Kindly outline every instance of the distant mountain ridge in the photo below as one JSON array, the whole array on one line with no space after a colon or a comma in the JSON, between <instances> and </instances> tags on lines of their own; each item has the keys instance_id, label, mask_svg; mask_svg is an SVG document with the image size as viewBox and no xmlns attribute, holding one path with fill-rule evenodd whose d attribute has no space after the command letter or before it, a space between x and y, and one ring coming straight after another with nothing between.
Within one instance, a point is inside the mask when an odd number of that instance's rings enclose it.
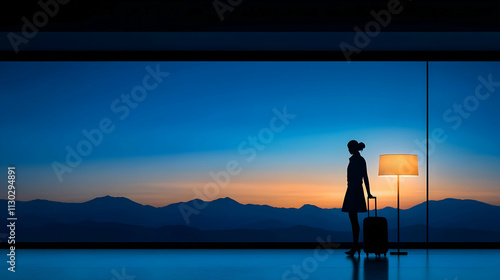
<instances>
[{"instance_id":1,"label":"distant mountain ridge","mask_svg":"<svg viewBox=\"0 0 500 280\"><path fill-rule=\"evenodd\" d=\"M181 238L192 241L201 240L218 240L216 232L221 238L231 232L240 232L241 236L235 239L262 240L276 240L275 231L288 232L292 236L282 237L283 240L302 240L299 238L309 238L319 232L329 232L342 239L349 238L350 226L348 215L339 208L328 209L306 204L299 208L282 208L266 205L242 204L228 197L216 199L209 202L198 200L174 203L161 207L140 204L124 197L103 196L81 203L68 203L45 200L16 201L16 214L23 230L27 235L21 233L20 238L43 241L52 238L39 233L48 230L58 231L59 240L70 238L86 240L85 236L78 237L74 232L86 232L85 225L91 230L100 228L109 232L117 232L123 230L129 233L120 238L128 240L136 240L135 232L141 231L150 233L150 239L166 241L161 237L169 236L174 240ZM489 240L500 243L500 223L498 219L500 212L500 207L473 200L449 199L429 202L431 233L440 240L434 241L460 240L469 242ZM407 235L402 235L402 241L425 241L426 204L422 203L401 211L401 228L409 229ZM195 203L206 203L206 207L200 210L198 214L191 215L187 225L178 207L183 203L193 208ZM391 239L396 227L396 209L389 207L378 210L378 216L387 217ZM359 214L361 225L366 213ZM191 234L177 234L176 231L185 231ZM1 204L7 200L0 200ZM92 234L88 233L89 239Z\"/></svg>"}]
</instances>

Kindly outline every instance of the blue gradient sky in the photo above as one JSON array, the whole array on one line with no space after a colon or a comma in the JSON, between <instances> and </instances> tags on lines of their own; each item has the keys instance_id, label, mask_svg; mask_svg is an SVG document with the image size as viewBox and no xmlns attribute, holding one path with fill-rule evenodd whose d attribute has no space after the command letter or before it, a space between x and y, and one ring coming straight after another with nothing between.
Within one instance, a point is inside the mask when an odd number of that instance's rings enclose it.
<instances>
[{"instance_id":1,"label":"blue gradient sky","mask_svg":"<svg viewBox=\"0 0 500 280\"><path fill-rule=\"evenodd\" d=\"M493 204L500 205L500 180L497 175L500 168L500 152L498 144L500 137L499 125L500 115L500 63L496 62L431 62L429 68L430 77L429 81L430 93L429 103L430 117L430 130L442 129L446 136L446 140L443 144L436 143L435 153L430 152L430 185L433 189L430 193L430 199L440 199L446 196L458 196L485 201ZM497 85L492 85L490 91L481 81L481 76L485 81L490 79ZM462 106L462 114L455 109L455 105ZM476 96L476 90L479 86L479 97L485 96L482 100Z\"/></svg>"},{"instance_id":2,"label":"blue gradient sky","mask_svg":"<svg viewBox=\"0 0 500 280\"><path fill-rule=\"evenodd\" d=\"M340 207L346 187L346 168L349 156L346 145L349 140L356 139L365 142L367 146L363 154L367 161L373 192L380 197L380 206L395 205L395 180L377 176L379 155L389 153L410 153L421 152L416 142L425 140L425 62L414 62L166 62L2 62L0 66L0 87L4 109L1 113L2 142L0 166L15 164L18 171L19 200L39 198L62 201L83 201L104 195L125 196L141 203L159 206L200 197L196 192L212 181L209 172L223 170L229 161L239 162L242 172L232 177L229 185L218 190L216 197L229 196L243 203L267 204L286 207L299 207L306 203L327 207ZM485 184L474 185L483 195L471 195L465 187L456 192L449 189L456 180L451 166L464 167L464 163L455 159L459 155L468 159L483 156L498 170L500 155L486 148L495 141L483 139L479 148L472 145L480 132L498 139L498 132L492 129L490 116L496 113L500 99L493 95L461 128L449 132L449 139L438 147L432 159L436 173L436 198L452 197L472 198L500 205L500 200L494 187L499 182L494 173L479 177ZM439 124L443 108L461 100L473 90L478 75L498 71L498 65L476 64L473 72L466 64L431 64L432 85L431 125L446 127L449 123ZM86 137L80 131L97 128L102 118L109 118L115 127L88 156L59 182L51 165L54 161L65 163L67 145L73 148ZM112 102L141 83L148 65L155 67L171 74L122 120L109 108ZM276 133L271 141L249 163L248 156L238 152L238 147L250 136L269 126L275 108L281 111L286 106L288 112L297 116L281 131ZM405 185L403 207L409 207L425 200L425 164L420 164L420 177L402 179ZM469 164L470 178L485 173L481 165Z\"/></svg>"}]
</instances>

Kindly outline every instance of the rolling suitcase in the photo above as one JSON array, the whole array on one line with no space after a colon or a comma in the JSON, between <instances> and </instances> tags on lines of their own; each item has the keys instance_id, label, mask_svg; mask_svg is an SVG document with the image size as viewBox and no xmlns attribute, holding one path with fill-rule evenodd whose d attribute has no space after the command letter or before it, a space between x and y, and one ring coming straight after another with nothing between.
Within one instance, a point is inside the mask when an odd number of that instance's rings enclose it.
<instances>
[{"instance_id":1,"label":"rolling suitcase","mask_svg":"<svg viewBox=\"0 0 500 280\"><path fill-rule=\"evenodd\" d=\"M386 255L388 248L388 227L386 218L377 216L377 200L374 196L375 202L375 216L370 217L369 210L369 204L370 198L368 198L368 217L364 219L363 224L363 233L364 251L368 257L369 253L373 253L377 256L380 256L382 254Z\"/></svg>"}]
</instances>

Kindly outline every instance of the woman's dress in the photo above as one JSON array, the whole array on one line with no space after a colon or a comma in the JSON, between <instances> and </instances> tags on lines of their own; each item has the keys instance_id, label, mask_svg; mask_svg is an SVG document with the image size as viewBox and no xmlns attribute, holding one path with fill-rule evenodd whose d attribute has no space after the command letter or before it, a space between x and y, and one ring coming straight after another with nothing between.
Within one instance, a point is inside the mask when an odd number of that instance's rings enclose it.
<instances>
[{"instance_id":1,"label":"woman's dress","mask_svg":"<svg viewBox=\"0 0 500 280\"><path fill-rule=\"evenodd\" d=\"M364 158L358 154L350 156L347 171L347 189L344 200L342 208L342 212L365 212L367 211L362 182L365 177L365 185L367 181L367 173L366 162Z\"/></svg>"}]
</instances>

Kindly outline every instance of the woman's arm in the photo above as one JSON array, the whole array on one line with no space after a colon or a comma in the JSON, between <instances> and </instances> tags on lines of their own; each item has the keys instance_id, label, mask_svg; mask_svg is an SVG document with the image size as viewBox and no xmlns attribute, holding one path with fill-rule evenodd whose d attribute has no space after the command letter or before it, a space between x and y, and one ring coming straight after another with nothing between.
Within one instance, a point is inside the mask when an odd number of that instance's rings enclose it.
<instances>
[{"instance_id":1,"label":"woman's arm","mask_svg":"<svg viewBox=\"0 0 500 280\"><path fill-rule=\"evenodd\" d=\"M373 197L370 191L369 178L368 180L367 169L366 162L367 161L363 160L363 177L365 185L369 199Z\"/></svg>"}]
</instances>

